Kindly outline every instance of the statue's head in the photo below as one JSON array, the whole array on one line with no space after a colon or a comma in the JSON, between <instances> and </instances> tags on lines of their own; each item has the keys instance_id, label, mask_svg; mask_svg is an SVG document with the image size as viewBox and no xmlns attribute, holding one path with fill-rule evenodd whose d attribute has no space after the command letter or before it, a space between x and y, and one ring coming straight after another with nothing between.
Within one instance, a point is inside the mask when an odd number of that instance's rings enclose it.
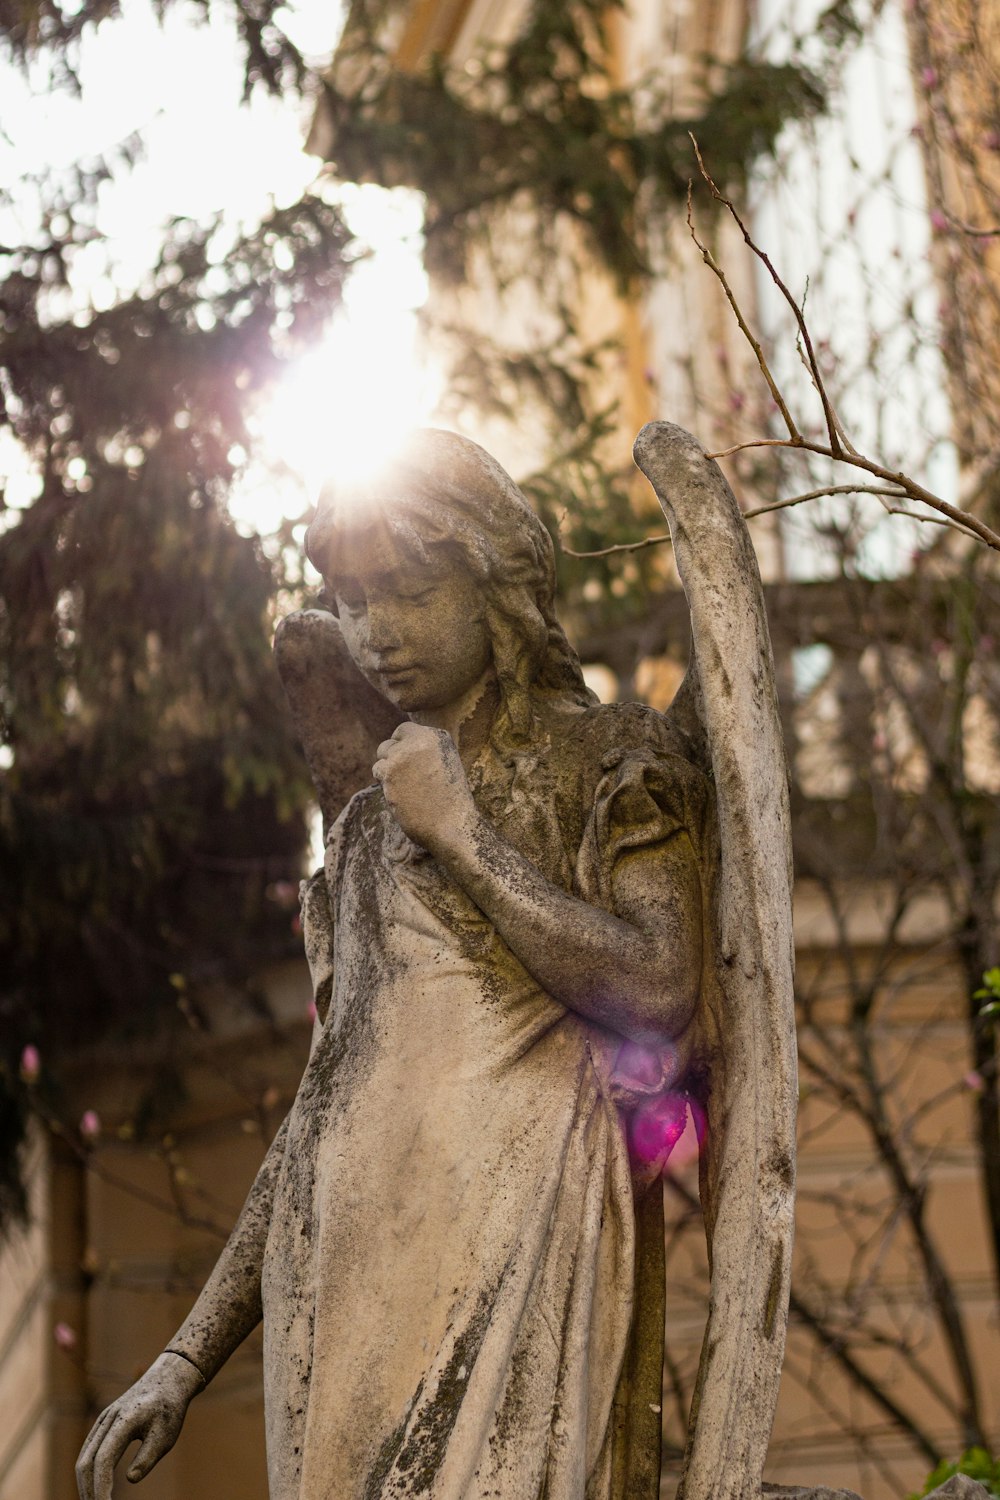
<instances>
[{"instance_id":1,"label":"statue's head","mask_svg":"<svg viewBox=\"0 0 1000 1500\"><path fill-rule=\"evenodd\" d=\"M554 612L555 572L551 538L506 470L475 443L456 434L436 429L418 430L372 481L329 487L306 537L307 555L324 577L331 597L352 587L373 556L397 556L410 567L439 573L442 565L461 574L467 591L470 579L477 588L500 692L503 727L516 740L530 733L532 696L537 693L566 694L581 704L592 700Z\"/></svg>"}]
</instances>

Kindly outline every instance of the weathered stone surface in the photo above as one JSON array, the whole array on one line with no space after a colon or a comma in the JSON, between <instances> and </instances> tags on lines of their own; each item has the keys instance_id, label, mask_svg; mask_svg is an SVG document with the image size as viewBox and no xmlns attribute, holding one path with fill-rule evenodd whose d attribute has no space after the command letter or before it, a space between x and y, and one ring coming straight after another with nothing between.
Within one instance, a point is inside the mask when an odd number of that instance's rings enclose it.
<instances>
[{"instance_id":1,"label":"weathered stone surface","mask_svg":"<svg viewBox=\"0 0 1000 1500\"><path fill-rule=\"evenodd\" d=\"M861 1500L860 1496L853 1491L820 1487L785 1486L765 1483L762 1487L763 1500Z\"/></svg>"},{"instance_id":2,"label":"weathered stone surface","mask_svg":"<svg viewBox=\"0 0 1000 1500\"><path fill-rule=\"evenodd\" d=\"M964 1474L957 1474L929 1493L925 1500L991 1500L990 1491L981 1483Z\"/></svg>"},{"instance_id":3,"label":"weathered stone surface","mask_svg":"<svg viewBox=\"0 0 1000 1500\"><path fill-rule=\"evenodd\" d=\"M207 1286L156 1367L99 1418L80 1467L83 1500L110 1500L112 1469L131 1438L144 1439L138 1472L150 1469L176 1436L188 1403L263 1316L270 1500L527 1500L654 1500L658 1494L664 1288L661 1172L697 1094L709 1120L706 1209L714 1261L711 1311L689 1447L686 1500L757 1500L784 1337L793 1174L794 1060L791 1041L787 794L759 581L744 526L722 477L688 436L664 425L643 432L636 451L665 504L692 613L696 663L674 713L595 704L553 611L552 543L509 477L477 446L446 432L419 434L374 488L330 497L307 540L339 617L310 610L286 623L277 642L279 665L328 821L326 863L303 888L303 923L318 1012L312 1054L296 1098Z\"/></svg>"},{"instance_id":4,"label":"weathered stone surface","mask_svg":"<svg viewBox=\"0 0 1000 1500\"><path fill-rule=\"evenodd\" d=\"M793 1227L797 1083L793 985L790 814L779 715L759 573L745 524L722 472L690 434L668 423L651 423L636 440L635 459L655 488L671 530L676 561L692 615L693 664L678 695L677 709L708 744L718 808L720 864L716 893L714 982L703 986L702 1015L712 1082L707 1097L706 1223L713 1264L709 1314L696 1390L683 1487L684 1500L749 1500L759 1485L775 1410L785 1341Z\"/></svg>"},{"instance_id":5,"label":"weathered stone surface","mask_svg":"<svg viewBox=\"0 0 1000 1500\"><path fill-rule=\"evenodd\" d=\"M280 623L275 635L274 650L281 677L319 799L326 829L330 827L355 792L369 782L377 745L393 732L403 716L358 673L350 657L336 618L326 610L310 609L297 612Z\"/></svg>"}]
</instances>

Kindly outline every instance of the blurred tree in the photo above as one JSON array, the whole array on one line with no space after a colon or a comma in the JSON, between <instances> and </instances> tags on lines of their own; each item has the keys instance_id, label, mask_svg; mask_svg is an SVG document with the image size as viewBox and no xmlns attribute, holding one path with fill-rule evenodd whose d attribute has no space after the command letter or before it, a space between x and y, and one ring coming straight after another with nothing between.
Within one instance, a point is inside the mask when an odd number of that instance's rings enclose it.
<instances>
[{"instance_id":1,"label":"blurred tree","mask_svg":"<svg viewBox=\"0 0 1000 1500\"><path fill-rule=\"evenodd\" d=\"M689 132L697 133L722 182L737 190L791 120L810 119L824 108L825 84L800 53L774 64L747 46L732 56L699 58L697 81L680 103L669 94L670 71L652 62L639 79L625 77L617 37L628 16L622 0L539 0L497 9L485 37L452 53L457 22L410 47L405 22L420 32L421 14L385 0L352 0L340 46L319 96L311 143L347 181L418 187L425 200L425 258L433 289L425 316L428 340L449 361L444 413L458 424L484 421L516 430L522 462L536 465L519 479L548 526L568 544L558 552L563 595L575 604L583 587L601 595L609 620L640 617L662 572L648 554L604 557L581 568L567 549L594 549L639 538L649 517L647 489L638 488L622 435L616 369L622 351L599 315L609 298L633 299L654 274L663 274L667 236L684 219L693 159ZM819 28L831 59L850 27L850 0L833 0Z\"/></svg>"},{"instance_id":2,"label":"blurred tree","mask_svg":"<svg viewBox=\"0 0 1000 1500\"><path fill-rule=\"evenodd\" d=\"M292 355L320 331L339 300L350 240L337 208L315 191L232 238L212 223L173 220L141 285L98 309L77 272L78 256L97 239L96 197L109 176L126 173L142 145L130 140L117 155L21 187L37 206L29 242L0 246L0 435L21 445L40 475L37 499L0 515L0 1180L0 1218L22 1202L16 1165L27 1103L20 1062L25 1045L42 1054L40 1089L58 1090L59 1057L110 1030L169 1021L181 979L246 976L263 957L292 949L289 915L266 892L300 872L310 792L269 654L275 597L296 565L281 547L239 534L226 513L230 488L253 443L246 419L252 402ZM64 7L46 1L0 7L0 36L9 62L47 71L63 87L75 87L78 41L118 9L101 1ZM276 5L236 1L229 7L242 46L246 87L296 98L307 71L275 19Z\"/></svg>"}]
</instances>

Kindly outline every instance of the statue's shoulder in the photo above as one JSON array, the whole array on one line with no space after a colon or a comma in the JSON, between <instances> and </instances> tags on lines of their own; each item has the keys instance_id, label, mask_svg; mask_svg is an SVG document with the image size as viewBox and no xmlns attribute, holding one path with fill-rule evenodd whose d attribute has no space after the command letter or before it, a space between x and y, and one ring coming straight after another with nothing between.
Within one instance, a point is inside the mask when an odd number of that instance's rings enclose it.
<instances>
[{"instance_id":1,"label":"statue's shoulder","mask_svg":"<svg viewBox=\"0 0 1000 1500\"><path fill-rule=\"evenodd\" d=\"M602 772L608 772L628 758L636 756L649 757L678 762L678 774L703 777L689 738L671 717L646 704L635 702L594 704L576 714L566 723L563 742L567 751Z\"/></svg>"}]
</instances>

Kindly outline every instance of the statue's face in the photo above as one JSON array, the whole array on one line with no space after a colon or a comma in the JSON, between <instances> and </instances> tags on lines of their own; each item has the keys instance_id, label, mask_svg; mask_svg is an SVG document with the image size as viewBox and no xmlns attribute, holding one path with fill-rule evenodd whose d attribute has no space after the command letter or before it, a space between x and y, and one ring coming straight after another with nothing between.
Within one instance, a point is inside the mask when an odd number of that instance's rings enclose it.
<instances>
[{"instance_id":1,"label":"statue's face","mask_svg":"<svg viewBox=\"0 0 1000 1500\"><path fill-rule=\"evenodd\" d=\"M491 641L484 622L484 600L481 589L469 573L437 552L429 562L413 560L383 537L352 547L350 575L333 581L343 637L352 657L368 682L406 714L445 708L459 701L486 673L492 658Z\"/></svg>"}]
</instances>

